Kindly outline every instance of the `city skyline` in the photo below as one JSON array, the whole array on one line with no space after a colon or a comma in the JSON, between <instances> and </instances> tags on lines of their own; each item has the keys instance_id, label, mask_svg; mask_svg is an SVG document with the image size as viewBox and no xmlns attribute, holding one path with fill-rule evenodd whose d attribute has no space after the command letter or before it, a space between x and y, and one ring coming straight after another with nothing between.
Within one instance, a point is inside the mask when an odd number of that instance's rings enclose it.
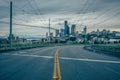
<instances>
[{"instance_id":1,"label":"city skyline","mask_svg":"<svg viewBox=\"0 0 120 80\"><path fill-rule=\"evenodd\" d=\"M70 27L72 24L76 24L77 31L80 31L84 28L80 25L86 25L88 29L88 32L97 30L97 29L101 30L103 29L107 29L111 31L120 31L120 23L119 25L120 17L119 11L120 9L120 1L118 0L87 0L83 1L79 0L72 0L68 2L67 4L68 0L64 1L63 0L59 1L54 1L56 0L50 1L44 0L46 1L40 0L30 1L28 0L28 2L23 0L20 1L16 0L12 0L13 2L13 23L27 24L31 25L48 27L49 21L49 16L51 19L51 27L58 29L64 28L64 21L67 20ZM17 35L31 35L35 36L43 35L47 34L44 32L48 32L48 30L47 29L35 28L23 26L13 25L13 33ZM9 0L3 0L5 1L0 0L0 9L2 11L0 15L1 21L9 22ZM6 24L0 23L0 35L4 35L2 36L9 34L9 24ZM42 3L41 5L37 5L40 3ZM29 6L32 5L33 7L33 8ZM63 4L62 6L59 4ZM55 31L51 31L54 32L55 34ZM47 2L49 3L44 3ZM94 5L91 5L92 4Z\"/></svg>"}]
</instances>

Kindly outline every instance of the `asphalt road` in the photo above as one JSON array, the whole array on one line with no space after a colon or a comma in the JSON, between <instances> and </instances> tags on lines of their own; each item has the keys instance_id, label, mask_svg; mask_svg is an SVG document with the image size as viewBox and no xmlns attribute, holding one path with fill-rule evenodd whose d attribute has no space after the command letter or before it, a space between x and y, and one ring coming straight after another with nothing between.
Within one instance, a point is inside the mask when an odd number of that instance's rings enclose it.
<instances>
[{"instance_id":1,"label":"asphalt road","mask_svg":"<svg viewBox=\"0 0 120 80\"><path fill-rule=\"evenodd\" d=\"M59 53L59 57L61 70L62 80L120 80L120 59L118 58L102 54L91 52L85 50L80 46L65 46L63 47L53 47L39 48L31 49L16 51L8 52L4 53L0 53L0 80L52 80L53 70L54 58L54 54L57 49L61 48L60 52Z\"/></svg>"}]
</instances>

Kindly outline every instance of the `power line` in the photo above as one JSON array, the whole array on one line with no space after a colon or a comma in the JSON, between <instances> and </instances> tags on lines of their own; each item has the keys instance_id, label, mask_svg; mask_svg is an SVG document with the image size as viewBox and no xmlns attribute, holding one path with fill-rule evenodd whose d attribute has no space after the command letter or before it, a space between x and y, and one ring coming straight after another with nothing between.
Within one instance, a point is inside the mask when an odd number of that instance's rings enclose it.
<instances>
[{"instance_id":1,"label":"power line","mask_svg":"<svg viewBox=\"0 0 120 80\"><path fill-rule=\"evenodd\" d=\"M48 29L49 27L39 26L30 25L24 24L13 23L13 25L16 25L29 27L39 28ZM0 23L7 24L9 24L9 22L0 21ZM58 30L57 29L50 27L50 28L50 29L54 30Z\"/></svg>"},{"instance_id":2,"label":"power line","mask_svg":"<svg viewBox=\"0 0 120 80\"><path fill-rule=\"evenodd\" d=\"M80 14L84 13L85 9L86 9L86 5L87 5L89 0L86 0L84 4L83 5L83 6L80 11L82 11L78 14L82 15ZM78 22L79 22L79 21L78 20Z\"/></svg>"},{"instance_id":3,"label":"power line","mask_svg":"<svg viewBox=\"0 0 120 80\"><path fill-rule=\"evenodd\" d=\"M96 24L97 25L93 24L96 26L104 23L107 21L108 21L114 17L115 16L119 14L120 14L120 12L117 12L117 13L110 17Z\"/></svg>"},{"instance_id":4,"label":"power line","mask_svg":"<svg viewBox=\"0 0 120 80\"><path fill-rule=\"evenodd\" d=\"M105 9L105 12L101 15L100 15L97 17L95 18L98 19L105 15L110 16L108 18L109 20L111 13L110 15L111 11L113 12L118 11L120 10L116 8L115 10L108 10L107 13ZM111 15L113 15L113 16L117 14L118 13L120 12L118 12ZM95 23L98 24L100 23ZM99 18L99 16L100 16L100 17ZM105 18L105 20L106 20L106 19ZM104 20L103 19L103 21L104 21ZM94 23L94 25L95 25L95 24Z\"/></svg>"},{"instance_id":5,"label":"power line","mask_svg":"<svg viewBox=\"0 0 120 80\"><path fill-rule=\"evenodd\" d=\"M20 10L25 7L29 2L30 5L30 6L34 11L36 15L39 15L39 11L38 13L37 10L33 7L32 3L28 0L27 0L28 2L26 4L26 5L25 5L21 8L15 7L15 8ZM21 19L17 19L20 20L24 21L22 19L24 19L26 17L24 17ZM22 12L26 12L25 10L22 10ZM17 20L16 18L13 19ZM15 12L17 12L16 10ZM27 20L26 22L28 22ZM43 22L42 24L44 24ZM38 10L39 10L39 9L38 8ZM28 13L29 12L27 12L27 13ZM45 20L44 19L44 21L45 21Z\"/></svg>"},{"instance_id":6,"label":"power line","mask_svg":"<svg viewBox=\"0 0 120 80\"><path fill-rule=\"evenodd\" d=\"M95 4L95 0L92 0L91 4L89 0L87 0L85 4L86 8L82 11L83 14L87 13L88 9L92 8L93 4L93 1ZM80 19L79 21L78 19L77 24L79 24ZM81 17L81 20L84 16L84 15ZM82 19L81 23L84 21ZM87 6L86 7L86 5L87 5ZM90 8L90 6L91 6L91 7Z\"/></svg>"},{"instance_id":7,"label":"power line","mask_svg":"<svg viewBox=\"0 0 120 80\"><path fill-rule=\"evenodd\" d=\"M38 12L40 16L43 20L44 21L45 21L44 17L43 17L41 12L36 1L37 0L33 0L36 7L36 9Z\"/></svg>"},{"instance_id":8,"label":"power line","mask_svg":"<svg viewBox=\"0 0 120 80\"><path fill-rule=\"evenodd\" d=\"M36 12L36 16L37 15L41 15L39 8L35 0L33 0L35 4L35 5L34 7L30 0L26 0L30 3L31 8ZM36 9L35 7L36 5ZM41 17L42 16L40 16L40 17ZM45 20L44 19L44 21L45 21Z\"/></svg>"}]
</instances>

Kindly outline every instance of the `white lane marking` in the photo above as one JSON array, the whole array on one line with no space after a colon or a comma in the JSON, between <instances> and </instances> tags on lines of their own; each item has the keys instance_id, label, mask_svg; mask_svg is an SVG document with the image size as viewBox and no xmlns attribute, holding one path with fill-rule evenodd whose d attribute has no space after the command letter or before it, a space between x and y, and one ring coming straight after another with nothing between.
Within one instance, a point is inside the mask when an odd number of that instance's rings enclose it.
<instances>
[{"instance_id":1,"label":"white lane marking","mask_svg":"<svg viewBox=\"0 0 120 80\"><path fill-rule=\"evenodd\" d=\"M22 53L20 54L28 53L26 51L24 52L22 51L17 53Z\"/></svg>"},{"instance_id":2,"label":"white lane marking","mask_svg":"<svg viewBox=\"0 0 120 80\"><path fill-rule=\"evenodd\" d=\"M86 61L93 62L97 62L110 63L116 63L120 64L120 61L114 61L104 60L100 60L90 59L86 59L76 58L72 58L60 57L60 59L73 60Z\"/></svg>"},{"instance_id":3,"label":"white lane marking","mask_svg":"<svg viewBox=\"0 0 120 80\"><path fill-rule=\"evenodd\" d=\"M34 57L47 58L54 58L51 56L45 56L33 55L21 54L10 54L12 55L23 56Z\"/></svg>"},{"instance_id":4,"label":"white lane marking","mask_svg":"<svg viewBox=\"0 0 120 80\"><path fill-rule=\"evenodd\" d=\"M113 63L120 64L120 61L116 61L104 60L99 60L91 59L87 59L75 58L61 57L58 58L65 60L70 60L81 61L94 62L108 63ZM55 58L52 56L43 56L35 55L21 54L5 54L8 55L12 55L23 56L34 57L47 58Z\"/></svg>"}]
</instances>

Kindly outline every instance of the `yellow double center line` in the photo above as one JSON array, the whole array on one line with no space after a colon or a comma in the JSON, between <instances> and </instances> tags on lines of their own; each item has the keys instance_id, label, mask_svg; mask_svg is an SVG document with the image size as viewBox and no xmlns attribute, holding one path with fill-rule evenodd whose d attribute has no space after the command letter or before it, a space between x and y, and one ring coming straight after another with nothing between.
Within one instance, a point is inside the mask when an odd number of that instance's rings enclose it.
<instances>
[{"instance_id":1,"label":"yellow double center line","mask_svg":"<svg viewBox=\"0 0 120 80\"><path fill-rule=\"evenodd\" d=\"M59 61L58 54L61 49L57 49L56 53L55 51L54 60L54 71L52 79L53 77L53 80L62 80L61 75L60 66Z\"/></svg>"}]
</instances>

